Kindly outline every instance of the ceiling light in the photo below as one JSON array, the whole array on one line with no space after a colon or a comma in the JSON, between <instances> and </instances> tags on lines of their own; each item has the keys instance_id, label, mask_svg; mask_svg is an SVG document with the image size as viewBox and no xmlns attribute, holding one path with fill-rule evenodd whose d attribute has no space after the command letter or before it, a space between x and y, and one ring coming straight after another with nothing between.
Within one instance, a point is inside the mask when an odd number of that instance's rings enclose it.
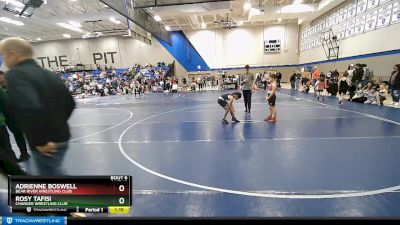
<instances>
[{"instance_id":1,"label":"ceiling light","mask_svg":"<svg viewBox=\"0 0 400 225\"><path fill-rule=\"evenodd\" d=\"M77 32L81 33L85 33L81 28L73 26L73 25L65 23L57 23L57 25L66 29L67 29Z\"/></svg>"},{"instance_id":2,"label":"ceiling light","mask_svg":"<svg viewBox=\"0 0 400 225\"><path fill-rule=\"evenodd\" d=\"M29 18L27 16L23 15L21 15L15 14L14 17L23 18Z\"/></svg>"},{"instance_id":3,"label":"ceiling light","mask_svg":"<svg viewBox=\"0 0 400 225\"><path fill-rule=\"evenodd\" d=\"M250 10L252 6L250 2L248 0L245 4L244 2L243 9L246 11Z\"/></svg>"},{"instance_id":4,"label":"ceiling light","mask_svg":"<svg viewBox=\"0 0 400 225\"><path fill-rule=\"evenodd\" d=\"M303 2L303 0L294 0L293 3L294 5L298 4L302 4Z\"/></svg>"},{"instance_id":5,"label":"ceiling light","mask_svg":"<svg viewBox=\"0 0 400 225\"><path fill-rule=\"evenodd\" d=\"M82 38L85 39L94 39L99 37L103 34L100 32L92 32L94 33L89 32L85 34L85 36L84 34Z\"/></svg>"},{"instance_id":6,"label":"ceiling light","mask_svg":"<svg viewBox=\"0 0 400 225\"><path fill-rule=\"evenodd\" d=\"M156 15L155 14L154 19L158 22L162 21L162 18L160 16Z\"/></svg>"},{"instance_id":7,"label":"ceiling light","mask_svg":"<svg viewBox=\"0 0 400 225\"><path fill-rule=\"evenodd\" d=\"M19 21L15 20L5 17L0 17L0 21L8 23L19 26L23 26L25 24Z\"/></svg>"},{"instance_id":8,"label":"ceiling light","mask_svg":"<svg viewBox=\"0 0 400 225\"><path fill-rule=\"evenodd\" d=\"M165 26L165 28L167 31L171 31L171 28L169 26Z\"/></svg>"},{"instance_id":9,"label":"ceiling light","mask_svg":"<svg viewBox=\"0 0 400 225\"><path fill-rule=\"evenodd\" d=\"M281 22L282 22L282 19L280 18L276 21Z\"/></svg>"},{"instance_id":10,"label":"ceiling light","mask_svg":"<svg viewBox=\"0 0 400 225\"><path fill-rule=\"evenodd\" d=\"M291 5L287 5L282 7L281 9L281 13L299 13L314 12L316 10L313 6L306 4L295 4Z\"/></svg>"},{"instance_id":11,"label":"ceiling light","mask_svg":"<svg viewBox=\"0 0 400 225\"><path fill-rule=\"evenodd\" d=\"M82 26L79 22L69 21L68 23L73 26L79 28L83 27Z\"/></svg>"},{"instance_id":12,"label":"ceiling light","mask_svg":"<svg viewBox=\"0 0 400 225\"><path fill-rule=\"evenodd\" d=\"M206 29L207 27L207 26L204 22L202 23L201 24L202 29Z\"/></svg>"},{"instance_id":13,"label":"ceiling light","mask_svg":"<svg viewBox=\"0 0 400 225\"><path fill-rule=\"evenodd\" d=\"M38 41L42 41L42 39L40 38L35 39Z\"/></svg>"},{"instance_id":14,"label":"ceiling light","mask_svg":"<svg viewBox=\"0 0 400 225\"><path fill-rule=\"evenodd\" d=\"M114 17L110 17L109 20L116 24L120 24L122 22L118 20Z\"/></svg>"},{"instance_id":15,"label":"ceiling light","mask_svg":"<svg viewBox=\"0 0 400 225\"><path fill-rule=\"evenodd\" d=\"M71 38L71 35L69 34L63 34L63 37L66 38Z\"/></svg>"},{"instance_id":16,"label":"ceiling light","mask_svg":"<svg viewBox=\"0 0 400 225\"><path fill-rule=\"evenodd\" d=\"M6 3L3 9L7 11L15 14L24 15L28 17L31 17L35 9L40 7L44 2L43 0L0 0L1 1Z\"/></svg>"}]
</instances>

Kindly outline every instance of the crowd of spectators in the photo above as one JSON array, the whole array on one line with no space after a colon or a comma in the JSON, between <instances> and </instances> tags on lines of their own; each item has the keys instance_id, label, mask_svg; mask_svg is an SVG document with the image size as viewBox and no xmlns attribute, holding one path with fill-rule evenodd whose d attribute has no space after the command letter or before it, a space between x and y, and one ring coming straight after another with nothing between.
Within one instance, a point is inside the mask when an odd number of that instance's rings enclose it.
<instances>
[{"instance_id":1,"label":"crowd of spectators","mask_svg":"<svg viewBox=\"0 0 400 225\"><path fill-rule=\"evenodd\" d=\"M164 92L191 91L202 91L232 89L238 89L240 85L240 74L234 75L227 75L217 76L213 74L205 75L198 75L190 77L184 77L179 80L175 77L170 76L166 76L171 66L159 62L157 66L149 64L143 66L138 64L130 68L121 69L107 68L102 69L99 66L96 71L75 73L58 72L71 94L84 98L90 96L124 95L131 94L142 96L144 93L153 92ZM366 104L383 105L384 101L389 101L394 105L399 105L400 82L399 65L395 65L389 81L384 81L374 75L372 70L366 64L352 64L345 71L348 82L348 89L347 86L344 96L339 94L342 104L342 97L352 101ZM343 73L341 74L336 70L323 73L317 66L312 69L304 72L294 71L290 78L291 90L296 90L304 92L312 92L317 93L317 82L320 88L324 87L323 94L334 96L338 95L340 79L343 78ZM256 85L260 88L265 89L268 79L272 74L276 75L278 88L283 75L278 71L266 71L262 73L255 74ZM321 86L322 81L325 86Z\"/></svg>"},{"instance_id":2,"label":"crowd of spectators","mask_svg":"<svg viewBox=\"0 0 400 225\"><path fill-rule=\"evenodd\" d=\"M400 65L395 65L388 81L384 81L381 77L375 76L371 68L370 68L365 64L351 64L341 76L337 70L327 72L326 74L322 72L316 67L311 71L306 71L302 73L299 71L294 71L290 78L291 90L298 90L304 92L309 92L312 90L313 94L317 92L317 85L318 81L323 81L326 95L336 96L339 92L343 92L346 99L350 101L367 104L378 105L383 105L385 101L395 106L399 105L400 75ZM342 104L342 96L339 95L340 99L339 103ZM339 87L341 83L343 86Z\"/></svg>"},{"instance_id":3,"label":"crowd of spectators","mask_svg":"<svg viewBox=\"0 0 400 225\"><path fill-rule=\"evenodd\" d=\"M131 68L117 69L110 67L106 67L103 69L98 66L97 70L86 72L85 71L81 72L67 73L63 71L57 71L57 73L61 78L71 94L77 97L83 98L91 96L104 96L121 94L122 95L134 94L135 96L150 92L161 92L167 90L172 92L178 83L177 77L166 76L168 71L170 70L171 65L165 65L164 63L160 63L156 66L149 64L144 66L137 64Z\"/></svg>"}]
</instances>

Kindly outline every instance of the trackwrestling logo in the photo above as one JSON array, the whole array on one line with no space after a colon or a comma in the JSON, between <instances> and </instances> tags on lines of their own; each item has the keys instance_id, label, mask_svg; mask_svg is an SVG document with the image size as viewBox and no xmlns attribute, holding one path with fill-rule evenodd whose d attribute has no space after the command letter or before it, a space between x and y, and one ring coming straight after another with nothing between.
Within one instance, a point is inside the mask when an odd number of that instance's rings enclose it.
<instances>
[{"instance_id":1,"label":"trackwrestling logo","mask_svg":"<svg viewBox=\"0 0 400 225\"><path fill-rule=\"evenodd\" d=\"M8 217L4 218L3 216L3 224L8 224L19 225L21 224L26 225L43 224L60 225L64 225L65 223L65 218L61 217Z\"/></svg>"}]
</instances>

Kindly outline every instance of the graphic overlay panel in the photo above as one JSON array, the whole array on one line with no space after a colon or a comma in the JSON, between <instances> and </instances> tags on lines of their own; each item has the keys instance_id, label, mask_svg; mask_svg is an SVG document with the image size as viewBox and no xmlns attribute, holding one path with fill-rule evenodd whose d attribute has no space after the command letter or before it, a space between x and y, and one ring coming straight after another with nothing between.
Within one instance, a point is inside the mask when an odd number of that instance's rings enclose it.
<instances>
[{"instance_id":1,"label":"graphic overlay panel","mask_svg":"<svg viewBox=\"0 0 400 225\"><path fill-rule=\"evenodd\" d=\"M76 212L91 213L127 213L132 203L132 181L131 176L95 176L73 177L33 177L9 176L9 206L12 212L39 213L49 212L56 213Z\"/></svg>"}]
</instances>

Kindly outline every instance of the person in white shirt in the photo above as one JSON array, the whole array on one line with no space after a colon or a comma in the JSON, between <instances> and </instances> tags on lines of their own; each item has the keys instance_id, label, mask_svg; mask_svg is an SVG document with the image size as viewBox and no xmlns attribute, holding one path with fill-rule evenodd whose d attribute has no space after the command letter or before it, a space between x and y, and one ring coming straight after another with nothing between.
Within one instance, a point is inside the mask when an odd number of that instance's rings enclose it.
<instances>
[{"instance_id":1,"label":"person in white shirt","mask_svg":"<svg viewBox=\"0 0 400 225\"><path fill-rule=\"evenodd\" d=\"M347 73L348 71L348 78L351 80L354 74L355 69L354 64L351 64L349 67Z\"/></svg>"},{"instance_id":2,"label":"person in white shirt","mask_svg":"<svg viewBox=\"0 0 400 225\"><path fill-rule=\"evenodd\" d=\"M268 81L270 77L270 74L266 71L265 71L262 78L262 82L264 85L264 90L265 90L267 89Z\"/></svg>"},{"instance_id":3,"label":"person in white shirt","mask_svg":"<svg viewBox=\"0 0 400 225\"><path fill-rule=\"evenodd\" d=\"M174 83L172 86L172 91L170 92L178 92L178 84Z\"/></svg>"}]
</instances>

